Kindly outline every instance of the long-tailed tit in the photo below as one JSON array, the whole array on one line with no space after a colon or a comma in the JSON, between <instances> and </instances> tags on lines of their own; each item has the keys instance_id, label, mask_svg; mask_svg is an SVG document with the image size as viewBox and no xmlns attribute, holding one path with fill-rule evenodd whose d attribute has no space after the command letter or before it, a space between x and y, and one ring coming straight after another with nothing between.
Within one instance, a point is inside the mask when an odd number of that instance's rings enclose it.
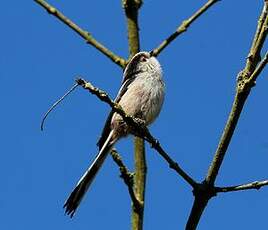
<instances>
[{"instance_id":1,"label":"long-tailed tit","mask_svg":"<svg viewBox=\"0 0 268 230\"><path fill-rule=\"evenodd\" d=\"M130 60L124 71L124 73L122 85L114 102L121 104L120 105L127 114L135 118L142 120L146 126L152 123L159 114L164 100L164 84L162 80L162 70L158 60L147 52L139 52ZM64 205L65 212L72 217L88 189L102 165L113 145L121 138L126 136L131 133L134 134L131 129L123 120L119 114L111 112L109 115L105 125L100 139L98 143L99 151L93 162L81 178L67 200Z\"/></svg>"}]
</instances>

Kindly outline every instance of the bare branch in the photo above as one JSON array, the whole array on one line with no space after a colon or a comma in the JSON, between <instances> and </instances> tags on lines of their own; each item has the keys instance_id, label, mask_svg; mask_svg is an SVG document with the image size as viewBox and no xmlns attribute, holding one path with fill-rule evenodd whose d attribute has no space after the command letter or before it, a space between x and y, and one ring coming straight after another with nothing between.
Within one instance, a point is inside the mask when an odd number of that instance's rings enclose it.
<instances>
[{"instance_id":1,"label":"bare branch","mask_svg":"<svg viewBox=\"0 0 268 230\"><path fill-rule=\"evenodd\" d=\"M266 186L268 185L268 180L263 180L265 181L257 181L245 184L238 185L234 186L222 187L215 187L215 190L217 193L222 192L231 192L245 190L250 190L255 189L259 190L261 187Z\"/></svg>"},{"instance_id":2,"label":"bare branch","mask_svg":"<svg viewBox=\"0 0 268 230\"><path fill-rule=\"evenodd\" d=\"M260 17L258 21L258 25L256 30L254 39L252 43L252 47L251 50L253 50L256 45L258 40L259 40L260 34L263 27L263 25L267 16L267 0L263 7L263 11L261 12L263 12Z\"/></svg>"},{"instance_id":3,"label":"bare branch","mask_svg":"<svg viewBox=\"0 0 268 230\"><path fill-rule=\"evenodd\" d=\"M201 216L208 202L211 198L215 189L214 184L228 148L236 127L244 105L257 77L261 72L267 62L267 54L259 65L258 64L260 60L260 53L267 35L268 20L267 11L267 1L264 2L265 7L260 16L260 18L252 44L249 57L248 58L245 67L238 75L237 81L236 92L232 107L227 121L221 137L219 141L218 146L208 171L204 183L208 186L204 187L206 191L198 190L194 191L195 197L194 203L185 229L196 229L199 222Z\"/></svg>"},{"instance_id":4,"label":"bare branch","mask_svg":"<svg viewBox=\"0 0 268 230\"><path fill-rule=\"evenodd\" d=\"M128 189L129 194L131 199L134 206L137 210L140 209L141 205L140 201L137 198L134 192L133 185L133 173L130 172L123 162L118 152L113 148L111 152L112 157L114 161L119 167L120 173L121 173L120 177L122 178Z\"/></svg>"},{"instance_id":5,"label":"bare branch","mask_svg":"<svg viewBox=\"0 0 268 230\"><path fill-rule=\"evenodd\" d=\"M187 31L187 28L197 19L204 13L213 5L220 0L210 0L205 4L189 18L188 19L183 21L180 26L176 29L176 31L163 41L162 42L159 46L152 51L151 52L152 55L154 56L158 56L162 50L168 46L171 42L181 34Z\"/></svg>"},{"instance_id":6,"label":"bare branch","mask_svg":"<svg viewBox=\"0 0 268 230\"><path fill-rule=\"evenodd\" d=\"M112 52L107 48L99 42L88 32L84 30L77 25L59 11L54 7L47 3L46 1L42 0L33 0L47 10L48 13L53 15L73 30L83 38L85 39L87 43L91 45L97 49L115 63L121 67L124 68L126 64L126 61L121 57L120 57Z\"/></svg>"},{"instance_id":7,"label":"bare branch","mask_svg":"<svg viewBox=\"0 0 268 230\"><path fill-rule=\"evenodd\" d=\"M259 35L258 40L255 45L252 45L251 56L248 60L244 69L239 73L238 78L236 93L232 108L227 121L221 138L219 143L211 165L208 172L206 179L207 183L214 184L219 170L223 160L236 126L244 105L248 95L249 95L251 89L254 85L249 83L254 82L257 77L261 72L267 62L267 56L264 58L262 63L256 68L259 62L259 58L256 58L260 52L267 35L268 18L267 13L267 7L265 7L266 11L262 11L260 18L262 18L264 13L266 15L266 19L262 26L261 32L256 31ZM266 1L264 4L267 5Z\"/></svg>"},{"instance_id":8,"label":"bare branch","mask_svg":"<svg viewBox=\"0 0 268 230\"><path fill-rule=\"evenodd\" d=\"M171 168L177 172L184 180L194 188L198 185L195 181L195 180L190 177L178 164L178 163L171 159L168 154L164 151L159 142L152 136L147 128L139 123L138 121L130 116L129 116L122 110L121 106L116 103L113 102L105 92L95 87L90 83L86 81L83 79L77 79L76 82L91 93L95 95L102 101L103 101L109 105L113 110L115 112L121 115L125 122L131 126L135 133L136 134L144 139L151 144L152 148L154 148L169 164L170 168Z\"/></svg>"}]
</instances>

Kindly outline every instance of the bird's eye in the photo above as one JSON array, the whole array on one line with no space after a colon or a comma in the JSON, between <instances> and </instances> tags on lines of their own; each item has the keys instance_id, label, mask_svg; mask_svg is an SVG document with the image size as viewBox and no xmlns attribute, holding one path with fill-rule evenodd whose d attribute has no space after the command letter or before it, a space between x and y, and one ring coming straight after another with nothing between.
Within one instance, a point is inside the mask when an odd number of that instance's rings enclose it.
<instances>
[{"instance_id":1,"label":"bird's eye","mask_svg":"<svg viewBox=\"0 0 268 230\"><path fill-rule=\"evenodd\" d=\"M146 62L147 60L147 58L143 56L141 56L140 61L142 62Z\"/></svg>"}]
</instances>

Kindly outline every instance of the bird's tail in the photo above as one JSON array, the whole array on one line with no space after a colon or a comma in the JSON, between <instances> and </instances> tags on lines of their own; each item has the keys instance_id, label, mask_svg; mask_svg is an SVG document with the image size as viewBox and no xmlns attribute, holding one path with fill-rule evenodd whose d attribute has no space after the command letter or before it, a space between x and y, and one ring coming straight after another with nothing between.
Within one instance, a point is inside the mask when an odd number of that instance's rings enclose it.
<instances>
[{"instance_id":1,"label":"bird's tail","mask_svg":"<svg viewBox=\"0 0 268 230\"><path fill-rule=\"evenodd\" d=\"M66 201L64 205L65 211L65 213L71 217L73 217L74 214L81 201L95 177L101 167L109 152L109 151L114 143L114 141L112 141L113 131L111 131L108 137L93 162L81 178L72 192Z\"/></svg>"}]
</instances>

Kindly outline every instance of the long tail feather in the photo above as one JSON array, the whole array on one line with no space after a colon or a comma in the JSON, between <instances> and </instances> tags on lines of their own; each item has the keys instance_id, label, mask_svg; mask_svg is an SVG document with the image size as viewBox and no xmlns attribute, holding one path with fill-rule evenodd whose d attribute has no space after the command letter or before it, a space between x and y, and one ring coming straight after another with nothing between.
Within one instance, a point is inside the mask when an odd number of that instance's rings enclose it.
<instances>
[{"instance_id":1,"label":"long tail feather","mask_svg":"<svg viewBox=\"0 0 268 230\"><path fill-rule=\"evenodd\" d=\"M111 139L113 135L113 131L111 131L109 135L98 154L91 165L90 166L81 178L67 200L66 201L63 207L65 208L65 213L71 217L72 218L75 213L76 210L82 200L88 189L102 165L108 154L110 149L114 142L114 140L111 144Z\"/></svg>"}]
</instances>

